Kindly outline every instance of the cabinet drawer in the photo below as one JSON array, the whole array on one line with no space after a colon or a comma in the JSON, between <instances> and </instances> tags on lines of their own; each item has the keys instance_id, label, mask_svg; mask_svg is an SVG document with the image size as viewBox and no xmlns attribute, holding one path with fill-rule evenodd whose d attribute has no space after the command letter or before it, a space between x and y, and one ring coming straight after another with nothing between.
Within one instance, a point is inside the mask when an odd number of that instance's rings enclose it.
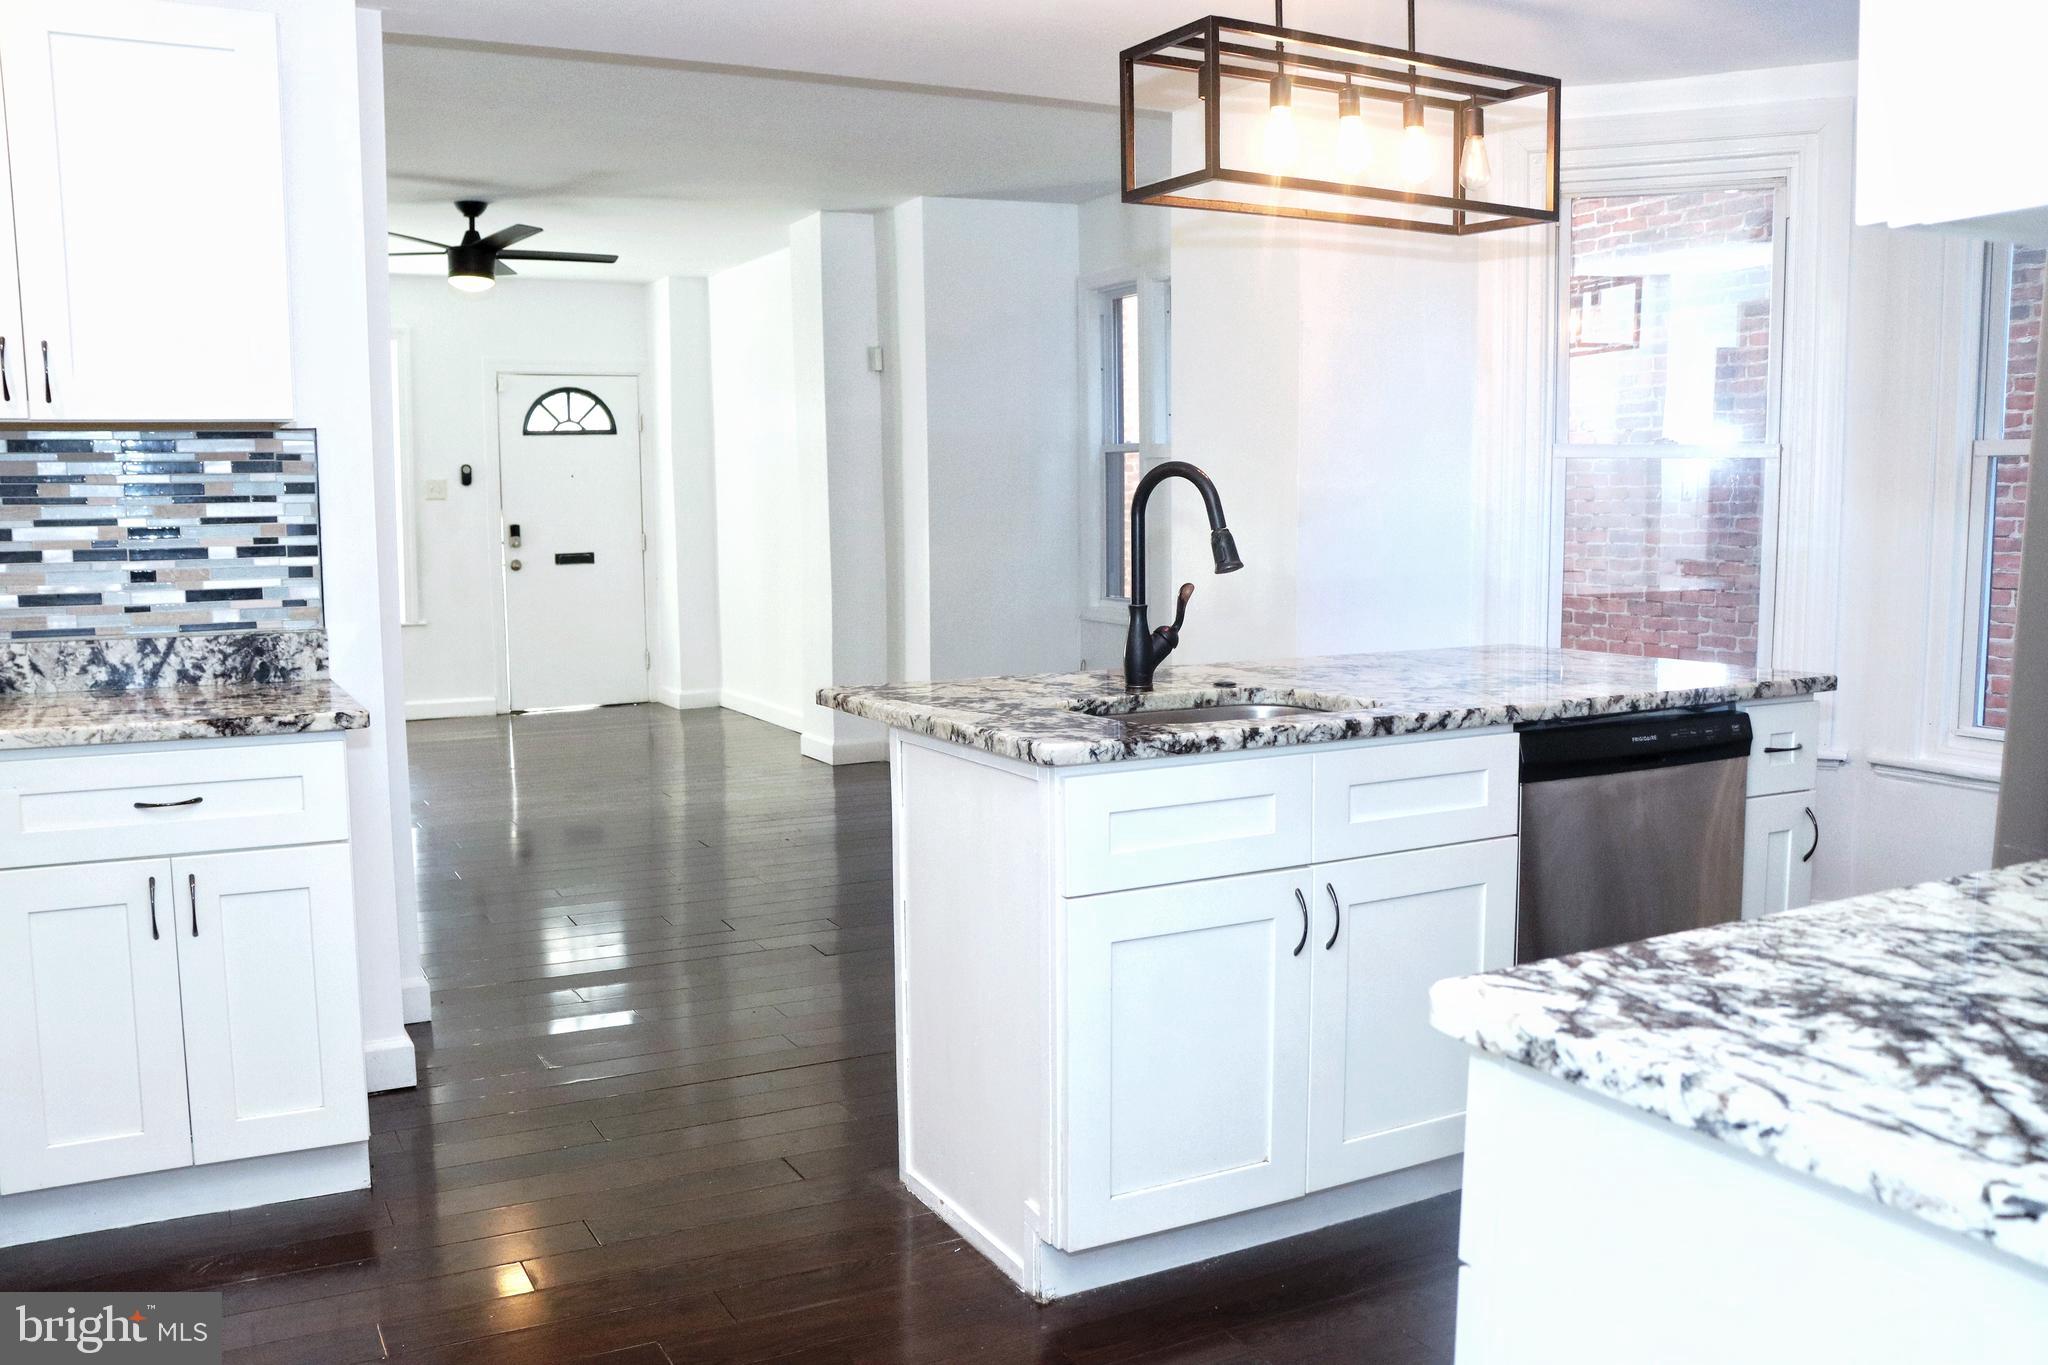
<instances>
[{"instance_id":1,"label":"cabinet drawer","mask_svg":"<svg viewBox=\"0 0 2048 1365\"><path fill-rule=\"evenodd\" d=\"M348 820L342 745L338 742L299 743L40 758L0 763L0 866L16 867L340 840L347 838Z\"/></svg>"},{"instance_id":2,"label":"cabinet drawer","mask_svg":"<svg viewBox=\"0 0 2048 1365\"><path fill-rule=\"evenodd\" d=\"M1815 783L1821 705L1812 699L1792 702L1754 703L1740 707L1751 719L1753 734L1747 779L1747 795L1752 797L1811 790Z\"/></svg>"},{"instance_id":3,"label":"cabinet drawer","mask_svg":"<svg viewBox=\"0 0 2048 1365\"><path fill-rule=\"evenodd\" d=\"M1138 771L1087 773L1062 783L1062 815L1065 837L1063 893L1076 896L1302 865L1309 861L1310 774L1308 756L1297 754L1278 757L1177 765Z\"/></svg>"},{"instance_id":4,"label":"cabinet drawer","mask_svg":"<svg viewBox=\"0 0 2048 1365\"><path fill-rule=\"evenodd\" d=\"M1515 835L1518 825L1518 739L1513 733L1387 744L1314 755L1314 860L1327 861Z\"/></svg>"}]
</instances>

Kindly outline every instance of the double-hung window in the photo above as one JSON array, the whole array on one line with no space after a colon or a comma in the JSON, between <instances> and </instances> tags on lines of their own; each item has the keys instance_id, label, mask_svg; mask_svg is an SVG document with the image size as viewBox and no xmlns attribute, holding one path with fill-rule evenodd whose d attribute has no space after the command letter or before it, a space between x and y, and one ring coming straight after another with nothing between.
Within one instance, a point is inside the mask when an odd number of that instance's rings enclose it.
<instances>
[{"instance_id":1,"label":"double-hung window","mask_svg":"<svg viewBox=\"0 0 2048 1365\"><path fill-rule=\"evenodd\" d=\"M1571 194L1566 200L1560 349L1552 585L1556 641L1566 648L1766 667L1770 651L1779 459L1779 346L1784 280L1783 182L1729 182Z\"/></svg>"},{"instance_id":2,"label":"double-hung window","mask_svg":"<svg viewBox=\"0 0 2048 1365\"><path fill-rule=\"evenodd\" d=\"M1987 737L2001 736L2006 723L2012 676L2021 554L2026 522L2030 443L2034 428L2037 376L2048 269L2048 248L2033 246L1987 247L1979 393L1975 438L1972 443L1968 587L1970 635L1966 643L1961 730Z\"/></svg>"},{"instance_id":3,"label":"double-hung window","mask_svg":"<svg viewBox=\"0 0 2048 1365\"><path fill-rule=\"evenodd\" d=\"M1092 380L1085 395L1090 435L1083 485L1093 506L1096 529L1087 557L1084 614L1120 623L1130 594L1129 514L1132 498L1146 466L1164 456L1168 416L1166 399L1168 296L1164 280L1141 278L1084 288L1083 342Z\"/></svg>"}]
</instances>

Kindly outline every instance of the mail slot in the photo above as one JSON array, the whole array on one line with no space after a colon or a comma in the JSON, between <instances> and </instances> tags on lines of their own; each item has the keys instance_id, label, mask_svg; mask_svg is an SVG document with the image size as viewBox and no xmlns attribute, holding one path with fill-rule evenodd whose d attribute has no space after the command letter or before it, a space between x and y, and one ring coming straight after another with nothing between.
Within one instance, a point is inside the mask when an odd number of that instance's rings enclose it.
<instances>
[{"instance_id":1,"label":"mail slot","mask_svg":"<svg viewBox=\"0 0 2048 1365\"><path fill-rule=\"evenodd\" d=\"M554 562L558 565L593 564L595 559L594 552L555 553Z\"/></svg>"}]
</instances>

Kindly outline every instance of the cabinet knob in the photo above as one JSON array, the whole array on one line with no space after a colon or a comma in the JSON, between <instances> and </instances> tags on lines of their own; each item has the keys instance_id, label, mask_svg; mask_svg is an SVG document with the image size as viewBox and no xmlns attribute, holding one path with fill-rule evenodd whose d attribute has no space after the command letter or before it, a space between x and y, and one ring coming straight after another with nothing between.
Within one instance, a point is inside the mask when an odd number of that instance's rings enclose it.
<instances>
[{"instance_id":1,"label":"cabinet knob","mask_svg":"<svg viewBox=\"0 0 2048 1365\"><path fill-rule=\"evenodd\" d=\"M523 566L519 559L514 559L509 562L508 567L510 571L516 572L521 570Z\"/></svg>"}]
</instances>

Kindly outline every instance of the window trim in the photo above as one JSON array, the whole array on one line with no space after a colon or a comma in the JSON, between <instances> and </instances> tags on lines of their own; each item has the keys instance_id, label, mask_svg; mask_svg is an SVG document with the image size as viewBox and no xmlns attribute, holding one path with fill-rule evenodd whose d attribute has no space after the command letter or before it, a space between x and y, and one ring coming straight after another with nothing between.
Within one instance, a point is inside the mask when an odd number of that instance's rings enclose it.
<instances>
[{"instance_id":1,"label":"window trim","mask_svg":"<svg viewBox=\"0 0 2048 1365\"><path fill-rule=\"evenodd\" d=\"M2012 244L1986 243L1974 255L1975 289L1967 289L1963 337L1975 336L1975 344L1963 346L1974 368L1964 388L1969 410L1961 431L1966 476L1963 480L1957 543L1961 545L1955 642L1960 658L1952 673L1945 714L1949 719L1950 743L1979 754L2002 754L2005 729L1980 723L1981 703L1986 670L1989 600L1994 463L2003 458L2031 459L2032 439L2009 439L2003 435L2004 393L2010 359L2004 354L2010 327L1996 326L2010 280ZM1992 403L1994 376L2000 387L1996 409Z\"/></svg>"},{"instance_id":2,"label":"window trim","mask_svg":"<svg viewBox=\"0 0 2048 1365\"><path fill-rule=\"evenodd\" d=\"M1169 392L1170 278L1162 271L1125 269L1101 272L1080 278L1077 299L1081 440L1078 444L1080 525L1086 529L1082 538L1078 611L1082 619L1120 626L1128 622L1128 600L1106 595L1110 506L1103 463L1111 451L1138 451L1141 469L1148 470L1170 458L1171 441ZM1109 387L1108 324L1114 300L1135 294L1138 299L1140 354L1139 394L1141 442L1134 448L1107 440L1112 409ZM1151 538L1163 552L1166 536L1162 533Z\"/></svg>"},{"instance_id":3,"label":"window trim","mask_svg":"<svg viewBox=\"0 0 2048 1365\"><path fill-rule=\"evenodd\" d=\"M1802 528L1778 546L1772 657L1784 664L1833 671L1840 660L1842 612L1838 578L1848 440L1849 300L1853 233L1853 81L1836 67L1801 74L1712 78L1586 92L1566 111L1562 175L1568 188L1617 187L1681 173L1696 181L1720 170L1745 177L1784 176L1790 187L1780 409L1780 525ZM1477 244L1480 296L1487 316L1500 320L1484 343L1475 424L1480 440L1477 467L1485 497L1479 510L1482 639L1509 645L1548 639L1553 418L1551 411L1557 265L1549 227L1532 234L1499 234ZM1503 130L1498 166L1508 187L1549 174L1541 145ZM1835 698L1823 697L1823 756L1835 757Z\"/></svg>"},{"instance_id":4,"label":"window trim","mask_svg":"<svg viewBox=\"0 0 2048 1365\"><path fill-rule=\"evenodd\" d=\"M1564 587L1563 539L1570 461L1595 458L1744 459L1765 461L1760 502L1766 508L1760 548L1756 670L1774 667L1780 578L1779 541L1785 510L1782 499L1785 323L1792 288L1788 272L1792 185L1789 170L1725 165L1721 158L1706 158L1696 164L1683 162L1648 174L1599 173L1565 177L1559 198L1560 222L1554 233L1550 280L1550 351L1543 402L1549 414L1548 489L1544 550L1546 570L1545 643L1561 648ZM1775 214L1772 242L1772 299L1764 440L1725 446L1572 442L1568 440L1570 417L1569 309L1572 269L1570 204L1576 199L1766 187L1774 190Z\"/></svg>"},{"instance_id":5,"label":"window trim","mask_svg":"<svg viewBox=\"0 0 2048 1365\"><path fill-rule=\"evenodd\" d=\"M390 363L393 384L391 445L396 469L396 532L398 557L400 626L421 626L427 624L423 611L420 577L420 505L422 491L417 473L417 443L414 416L411 328L395 325L389 332Z\"/></svg>"}]
</instances>

